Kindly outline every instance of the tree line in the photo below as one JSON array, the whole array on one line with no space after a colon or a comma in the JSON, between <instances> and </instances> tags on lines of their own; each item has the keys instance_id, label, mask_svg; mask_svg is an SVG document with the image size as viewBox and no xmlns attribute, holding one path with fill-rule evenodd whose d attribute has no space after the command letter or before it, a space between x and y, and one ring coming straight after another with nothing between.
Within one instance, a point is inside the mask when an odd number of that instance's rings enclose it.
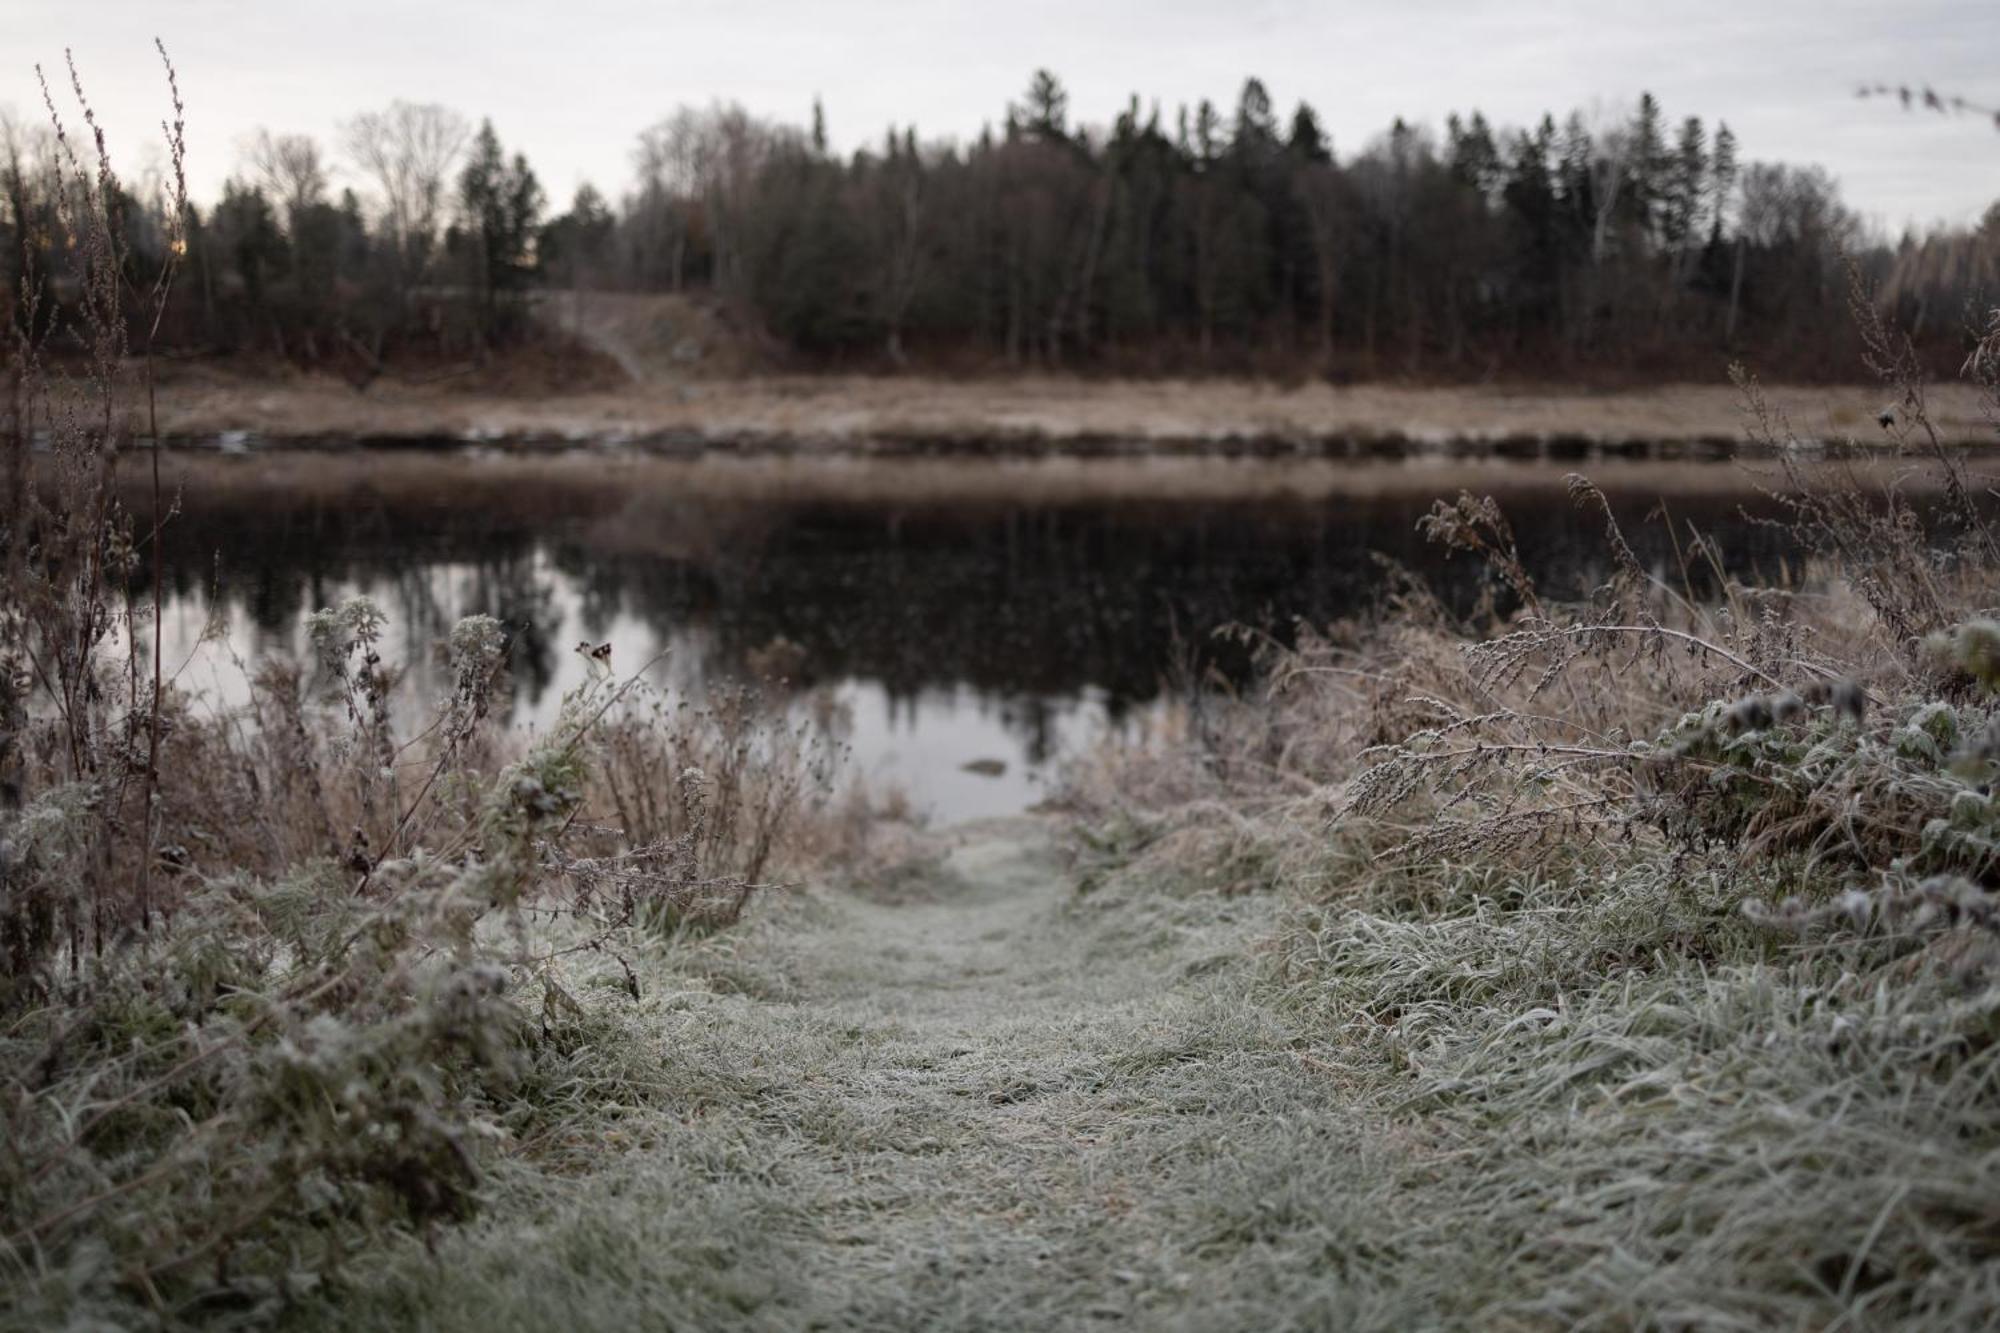
<instances>
[{"instance_id":1,"label":"tree line","mask_svg":"<svg viewBox=\"0 0 2000 1333\"><path fill-rule=\"evenodd\" d=\"M528 336L535 292L546 287L689 293L795 364L1308 373L1333 376L1706 375L1738 355L1777 375L1844 374L1857 353L1845 308L1855 278L1913 328L1932 359L1955 368L1967 315L2000 291L2000 205L1975 228L1888 240L1868 233L1822 169L1746 161L1727 125L1672 119L1650 94L1616 117L1569 116L1502 131L1476 111L1433 129L1400 121L1356 152L1338 152L1308 103L1282 116L1261 81L1248 80L1228 113L1205 101L1167 117L1133 99L1108 127L1073 125L1061 81L1040 70L998 123L969 144L921 140L910 126L851 156L831 152L820 107L805 127L763 120L731 105L681 109L638 135L631 188L616 203L586 184L558 214L522 154L507 151L494 129L437 106L402 103L348 121L332 153L309 136L258 134L217 201L185 217L185 275L162 336L186 349L258 353L374 374L392 360L478 355ZM65 271L48 134L0 122L0 240L15 323L37 278ZM165 191L140 189L115 200L135 290L165 258Z\"/></svg>"}]
</instances>

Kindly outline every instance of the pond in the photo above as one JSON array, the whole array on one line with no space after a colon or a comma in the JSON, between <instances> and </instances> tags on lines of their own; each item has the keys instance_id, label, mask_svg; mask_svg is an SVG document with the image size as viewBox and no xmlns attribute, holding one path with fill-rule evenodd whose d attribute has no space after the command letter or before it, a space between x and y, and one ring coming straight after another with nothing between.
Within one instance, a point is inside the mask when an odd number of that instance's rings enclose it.
<instances>
[{"instance_id":1,"label":"pond","mask_svg":"<svg viewBox=\"0 0 2000 1333\"><path fill-rule=\"evenodd\" d=\"M1570 502L1559 465L1529 461L1028 460L662 459L587 452L535 456L337 450L238 457L174 456L168 473L181 510L167 530L166 664L181 685L220 707L244 698L247 671L261 653L301 651L303 616L358 592L375 599L391 620L387 661L407 663L406 706L442 696L435 644L460 615L496 615L512 633L510 726L543 727L591 667L576 645L610 643L614 671L642 670L695 701L720 684L762 680L800 709L838 718L851 770L943 822L1020 811L1045 796L1063 758L1109 731L1143 734L1166 693L1198 671L1242 679L1244 650L1214 633L1236 623L1287 633L1297 617L1316 622L1362 613L1383 593L1387 560L1429 581L1449 605L1466 610L1492 590L1478 565L1428 546L1416 526L1434 499L1466 489L1501 500L1533 577L1554 596L1580 596L1608 571L1602 516ZM1781 577L1794 557L1758 475L1743 464L1602 462L1593 469L1638 554L1677 586L1691 534L1707 534L1735 572Z\"/></svg>"}]
</instances>

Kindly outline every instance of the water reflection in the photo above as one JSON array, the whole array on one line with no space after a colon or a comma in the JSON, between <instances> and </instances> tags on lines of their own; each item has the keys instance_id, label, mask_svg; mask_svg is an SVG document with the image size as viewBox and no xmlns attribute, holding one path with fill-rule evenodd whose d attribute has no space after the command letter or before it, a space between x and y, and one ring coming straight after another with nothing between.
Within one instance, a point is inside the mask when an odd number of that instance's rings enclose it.
<instances>
[{"instance_id":1,"label":"water reflection","mask_svg":"<svg viewBox=\"0 0 2000 1333\"><path fill-rule=\"evenodd\" d=\"M1425 546L1414 527L1432 498L1463 480L1414 467L1283 473L1287 463L1228 464L1237 471L1161 485L1063 491L968 476L913 496L908 485L727 485L666 465L566 466L460 458L417 460L348 455L312 464L206 463L185 479L184 515L169 532L167 661L186 664L181 679L224 705L244 696L244 663L265 651L300 651L303 614L359 591L376 599L392 620L389 660L409 663L405 706L439 695L443 675L433 647L457 617L479 611L499 617L513 633L513 723L542 727L588 667L573 645L611 641L615 668L629 672L658 657L653 675L692 696L777 664L806 708L837 704L859 772L902 787L945 820L1021 809L1038 797L1059 758L1105 729L1143 726L1175 665L1191 658L1233 672L1243 664L1209 632L1232 621L1284 626L1356 613L1381 589L1379 553L1431 579L1449 602L1465 608L1487 591L1482 570ZM1735 568L1774 567L1788 555L1778 533L1745 517L1760 506L1748 480L1727 467L1685 463L1679 471L1609 465L1598 472L1640 556L1680 580L1667 527L1646 517L1670 491L1669 513L1715 537ZM1477 478L1504 497L1528 567L1556 595L1577 595L1605 576L1601 520L1571 506L1555 470L1521 465Z\"/></svg>"}]
</instances>

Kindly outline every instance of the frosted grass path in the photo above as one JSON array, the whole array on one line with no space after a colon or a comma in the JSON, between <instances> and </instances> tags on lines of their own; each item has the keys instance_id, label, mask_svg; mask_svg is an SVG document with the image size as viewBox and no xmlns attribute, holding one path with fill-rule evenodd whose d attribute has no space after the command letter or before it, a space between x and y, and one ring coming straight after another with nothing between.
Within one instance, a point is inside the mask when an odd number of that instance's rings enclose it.
<instances>
[{"instance_id":1,"label":"frosted grass path","mask_svg":"<svg viewBox=\"0 0 2000 1333\"><path fill-rule=\"evenodd\" d=\"M485 1221L442 1238L434 1261L411 1249L321 1314L330 1322L492 1330L552 1328L1085 1328L1116 1322L1151 1328L1392 1326L1406 1316L1355 1285L1348 1257L1368 1254L1381 1209L1383 1149L1343 1106L1336 1079L1294 1050L1294 1033L1249 996L1256 938L1274 926L1271 897L1077 894L1041 823L1026 819L971 826L911 902L826 892L781 906L709 957L701 978L657 979L642 1006L672 1092L615 1129L585 1175L504 1187Z\"/></svg>"}]
</instances>

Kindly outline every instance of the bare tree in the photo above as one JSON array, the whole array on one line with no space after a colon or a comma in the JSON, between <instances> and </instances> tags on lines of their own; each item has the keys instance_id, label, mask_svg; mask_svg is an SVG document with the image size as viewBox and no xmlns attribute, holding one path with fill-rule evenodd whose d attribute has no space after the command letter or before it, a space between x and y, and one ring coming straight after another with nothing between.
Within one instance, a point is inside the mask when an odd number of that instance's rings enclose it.
<instances>
[{"instance_id":1,"label":"bare tree","mask_svg":"<svg viewBox=\"0 0 2000 1333\"><path fill-rule=\"evenodd\" d=\"M701 128L702 114L685 106L641 133L633 155L639 189L626 210L645 249L659 253L666 265L669 289L677 292L683 289L690 227L687 213L698 197L706 174L706 143ZM650 268L647 256L641 258L641 268Z\"/></svg>"},{"instance_id":2,"label":"bare tree","mask_svg":"<svg viewBox=\"0 0 2000 1333\"><path fill-rule=\"evenodd\" d=\"M440 105L394 102L386 111L363 113L346 125L345 146L355 165L379 190L384 222L395 252L398 287L405 294L422 279L436 244L452 170L471 132L466 118Z\"/></svg>"},{"instance_id":3,"label":"bare tree","mask_svg":"<svg viewBox=\"0 0 2000 1333\"><path fill-rule=\"evenodd\" d=\"M246 154L257 181L283 210L289 225L295 228L305 209L324 202L330 179L328 168L319 145L311 136L300 134L272 135L268 130L259 129Z\"/></svg>"},{"instance_id":4,"label":"bare tree","mask_svg":"<svg viewBox=\"0 0 2000 1333\"><path fill-rule=\"evenodd\" d=\"M1591 257L1593 265L1602 265L1607 257L1612 224L1627 186L1631 183L1632 136L1621 126L1596 136L1598 151L1591 160L1592 197L1595 203L1591 235Z\"/></svg>"},{"instance_id":5,"label":"bare tree","mask_svg":"<svg viewBox=\"0 0 2000 1333\"><path fill-rule=\"evenodd\" d=\"M882 261L876 285L881 315L886 328L886 352L900 366L907 361L902 339L906 317L924 278L926 234L924 168L912 136L907 153L899 148L892 131L889 141L890 153L872 173L869 210L875 225L875 239Z\"/></svg>"},{"instance_id":6,"label":"bare tree","mask_svg":"<svg viewBox=\"0 0 2000 1333\"><path fill-rule=\"evenodd\" d=\"M57 171L54 142L46 126L18 120L10 110L0 109L0 204L4 204L5 216L0 218L0 230L8 236L7 266L4 271L6 290L0 293L0 311L9 308L9 303L22 296L21 283L25 277L38 226L50 231L53 227L39 222L38 215L54 197Z\"/></svg>"},{"instance_id":7,"label":"bare tree","mask_svg":"<svg viewBox=\"0 0 2000 1333\"><path fill-rule=\"evenodd\" d=\"M718 292L740 301L747 292L739 236L748 219L750 197L759 172L781 144L803 149L807 141L797 129L776 127L735 105L718 104L705 109L682 108L642 133L634 156L639 178L639 200L653 210L667 210L662 221L673 238L676 287L685 228L674 226L671 214L677 204L699 206L712 252L712 283Z\"/></svg>"}]
</instances>

